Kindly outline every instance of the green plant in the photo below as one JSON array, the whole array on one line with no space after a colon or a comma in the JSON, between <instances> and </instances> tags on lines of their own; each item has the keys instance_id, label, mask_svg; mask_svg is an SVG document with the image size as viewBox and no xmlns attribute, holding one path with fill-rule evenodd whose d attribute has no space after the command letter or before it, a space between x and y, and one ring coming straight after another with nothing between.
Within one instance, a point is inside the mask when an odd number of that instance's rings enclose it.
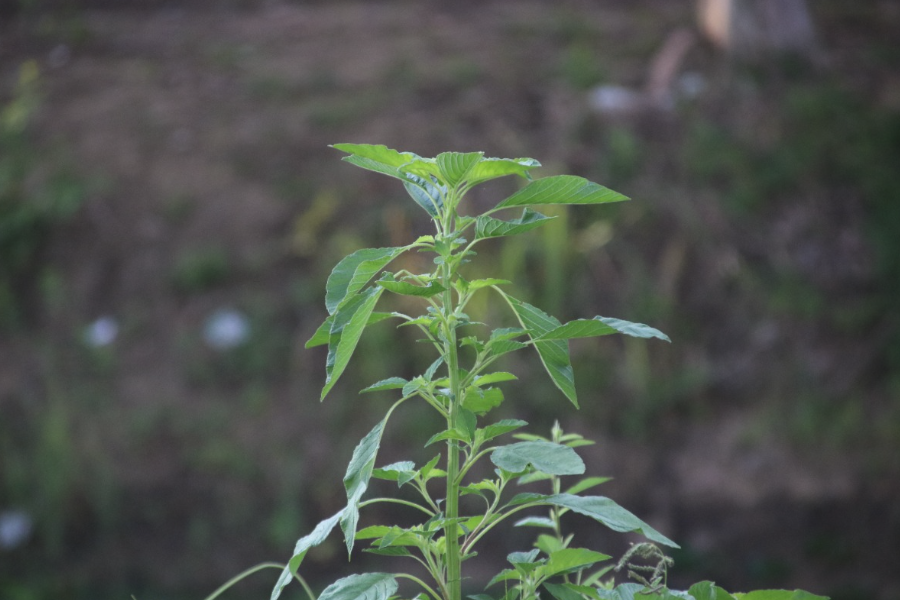
<instances>
[{"instance_id":1,"label":"green plant","mask_svg":"<svg viewBox=\"0 0 900 600\"><path fill-rule=\"evenodd\" d=\"M396 596L402 578L421 588L416 599L461 600L462 564L476 555L476 545L499 524L528 510L545 507L548 513L526 516L515 525L543 528L532 550L508 555L511 567L501 571L487 586L500 586L503 600L534 599L542 588L558 600L595 600L633 598L636 593L652 598L781 600L791 598L820 598L803 592L769 591L733 596L709 582L698 583L687 592L671 592L665 583L671 561L659 546L679 546L609 498L582 494L606 480L592 476L563 488L562 476L584 475L585 465L574 449L590 442L554 427L549 438L520 433L513 444L497 444L496 439L528 424L515 418L485 423L488 414L505 400L497 384L517 379L512 373L493 370L494 364L506 354L533 346L553 383L574 406L578 404L567 340L620 333L639 338L669 339L662 332L646 325L601 316L564 323L502 290L507 280L491 278L468 280L461 274L479 242L525 233L552 220L531 207L553 205L601 204L626 200L625 196L579 177L564 175L532 180L529 172L541 165L532 159L487 159L480 153L442 153L432 160L374 145L337 144L349 163L399 179L415 202L431 216L436 233L422 236L407 246L357 250L339 262L327 280L325 304L330 315L305 345L328 347L323 401L343 374L366 326L389 319L399 319L401 327L415 327L437 357L424 373L409 380L394 376L364 388L361 393L400 393L384 416L356 447L344 478L348 504L299 540L271 595L276 600L292 578L301 582L311 600L317 598L297 571L308 552L340 526L350 553L357 541L369 542L368 553L415 559L430 576L430 583L410 573L370 573L345 577L325 588L318 600L387 600ZM409 460L375 468L379 446L391 414L414 397L435 410L446 424L424 444L442 443L444 451L419 468ZM612 557L590 549L571 546L574 536L564 534L560 518L571 511L591 518L617 532L638 532L650 541L635 546L617 564L639 582L615 586L606 577L613 566L592 570ZM473 186L509 174L529 180L527 185L480 216L461 213L461 199ZM464 312L473 295L492 291L510 310L518 326L494 328L472 320ZM425 514L422 522L412 526L378 525L358 529L360 509L379 503L395 503ZM419 316L374 310L385 291L421 299L427 309ZM433 254L433 272L385 271L385 267L410 250ZM417 500L388 497L363 499L372 478L392 481L415 492ZM550 493L525 492L505 498L504 491L512 483L545 482ZM487 457L496 469L486 479L470 481L476 463ZM484 510L472 512L459 501L467 495L482 500ZM520 218L501 221L493 213L522 207ZM443 498L434 496L431 486L444 481ZM479 593L474 600L489 600L494 597Z\"/></svg>"}]
</instances>

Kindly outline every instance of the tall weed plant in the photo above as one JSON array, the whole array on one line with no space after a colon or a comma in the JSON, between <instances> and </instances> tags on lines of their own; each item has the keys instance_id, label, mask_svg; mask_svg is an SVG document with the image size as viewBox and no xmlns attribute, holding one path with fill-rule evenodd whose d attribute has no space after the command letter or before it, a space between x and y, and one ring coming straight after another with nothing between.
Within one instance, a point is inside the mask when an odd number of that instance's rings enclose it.
<instances>
[{"instance_id":1,"label":"tall weed plant","mask_svg":"<svg viewBox=\"0 0 900 600\"><path fill-rule=\"evenodd\" d=\"M549 436L521 432L529 424L519 419L492 420L491 412L507 400L501 385L518 377L497 367L510 352L535 350L548 376L564 398L579 407L568 340L616 334L669 341L665 334L651 326L603 316L564 322L504 290L509 281L501 278L466 279L466 265L477 257L475 249L483 241L525 234L553 220L539 210L553 205L597 205L628 200L621 194L577 176L562 175L533 179L530 173L541 165L531 158L487 158L481 153L445 152L432 159L375 145L336 144L348 163L397 179L415 203L430 216L435 230L404 246L360 249L345 257L334 268L327 281L325 303L329 315L305 346L327 346L326 375L320 398L324 401L346 370L365 328L388 320L415 329L434 360L423 373L413 378L389 377L364 388L360 393L391 395L396 399L355 449L343 479L347 504L298 540L288 564L263 563L239 575L208 597L212 600L247 575L271 566L282 570L270 598L277 600L290 582L297 580L310 600L462 600L466 563L477 555L480 542L503 524L539 530L533 546L507 555L508 565L489 581L484 592L467 596L475 600L532 600L540 597L567 600L685 599L694 600L814 600L824 598L802 591L769 590L732 594L706 580L680 592L668 588L666 575L673 562L663 551L679 545L606 496L590 494L607 478L585 477L586 467L576 448L592 442L554 426ZM427 578L405 571L354 574L337 580L316 596L300 573L305 556L340 528L349 555L358 543L368 552L412 561ZM421 466L407 460L378 466L378 451L392 415L409 401L424 403L438 414L442 425L424 444L435 449L436 456ZM563 517L571 513L583 515L616 532L639 534L643 539L617 560L599 551L574 545L574 536L563 527ZM527 182L521 189L480 215L467 215L464 197L474 186L504 176L518 176ZM374 504L387 504L422 515L420 523L405 527L389 524L359 528L360 511ZM507 308L516 326L496 327L469 319L465 308L477 293ZM413 315L375 310L384 294L418 298L425 310ZM432 270L422 273L390 268L396 259L409 251L432 256ZM388 480L412 492L412 497L366 497L372 479ZM509 493L509 485L538 482L544 491ZM493 472L486 478L471 477L480 461L493 464ZM518 216L499 218L496 214L520 210ZM615 584L617 572L627 581ZM514 442L499 441L512 434Z\"/></svg>"}]
</instances>

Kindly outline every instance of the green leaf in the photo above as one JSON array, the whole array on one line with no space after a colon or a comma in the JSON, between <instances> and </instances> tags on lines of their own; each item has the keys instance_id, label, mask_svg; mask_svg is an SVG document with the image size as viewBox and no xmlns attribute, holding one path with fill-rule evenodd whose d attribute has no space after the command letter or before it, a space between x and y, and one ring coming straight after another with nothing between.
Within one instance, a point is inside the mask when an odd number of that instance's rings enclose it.
<instances>
[{"instance_id":1,"label":"green leaf","mask_svg":"<svg viewBox=\"0 0 900 600\"><path fill-rule=\"evenodd\" d=\"M322 543L338 523L345 511L341 511L318 524L311 533L299 539L296 543L292 557L281 574L272 591L271 600L277 600L285 586L292 580L309 549Z\"/></svg>"},{"instance_id":2,"label":"green leaf","mask_svg":"<svg viewBox=\"0 0 900 600\"><path fill-rule=\"evenodd\" d=\"M442 196L447 192L443 187L439 188L423 178L417 176L410 173L403 174L407 180L403 185L412 199L434 218L438 217L443 206Z\"/></svg>"},{"instance_id":3,"label":"green leaf","mask_svg":"<svg viewBox=\"0 0 900 600\"><path fill-rule=\"evenodd\" d=\"M556 551L549 555L548 561L542 568L542 574L547 577L565 573L575 569L588 567L598 562L610 559L609 555L582 548L567 548Z\"/></svg>"},{"instance_id":4,"label":"green leaf","mask_svg":"<svg viewBox=\"0 0 900 600\"><path fill-rule=\"evenodd\" d=\"M343 328L336 344L329 343L329 357L326 363L326 382L319 399L323 400L342 374L349 362L383 289L374 287L359 295L364 299L353 313L347 324ZM335 317L333 328L337 326L341 320L339 311ZM331 336L333 341L336 336Z\"/></svg>"},{"instance_id":5,"label":"green leaf","mask_svg":"<svg viewBox=\"0 0 900 600\"><path fill-rule=\"evenodd\" d=\"M330 315L334 314L342 303L362 289L371 278L395 258L408 249L408 247L390 247L388 248L372 248L358 250L342 259L333 269L326 283L326 307Z\"/></svg>"},{"instance_id":6,"label":"green leaf","mask_svg":"<svg viewBox=\"0 0 900 600\"><path fill-rule=\"evenodd\" d=\"M498 219L488 216L479 216L476 220L476 239L486 239L490 238L508 236L520 234L536 228L557 217L549 217L528 208L526 208L519 219L507 221Z\"/></svg>"},{"instance_id":7,"label":"green leaf","mask_svg":"<svg viewBox=\"0 0 900 600\"><path fill-rule=\"evenodd\" d=\"M415 463L411 461L402 461L379 468L374 469L372 473L372 477L390 481L396 481L401 487L416 477L417 472L415 468Z\"/></svg>"},{"instance_id":8,"label":"green leaf","mask_svg":"<svg viewBox=\"0 0 900 600\"><path fill-rule=\"evenodd\" d=\"M490 580L486 586L486 587L490 587L495 584L503 581L512 580L520 580L522 576L517 570L511 569L505 569L501 571Z\"/></svg>"},{"instance_id":9,"label":"green leaf","mask_svg":"<svg viewBox=\"0 0 900 600\"><path fill-rule=\"evenodd\" d=\"M539 354L545 369L554 383L577 408L578 406L574 380L574 373L570 360L568 344L566 340L549 340L547 341L535 341L534 345ZM503 294L516 314L518 319L524 328L528 330L533 339L541 336L561 326L560 322L554 317L527 303Z\"/></svg>"},{"instance_id":10,"label":"green leaf","mask_svg":"<svg viewBox=\"0 0 900 600\"><path fill-rule=\"evenodd\" d=\"M304 347L307 349L327 344L329 343L331 335L331 328L334 321L334 316L330 315L317 329L311 338L306 342Z\"/></svg>"},{"instance_id":11,"label":"green leaf","mask_svg":"<svg viewBox=\"0 0 900 600\"><path fill-rule=\"evenodd\" d=\"M712 582L708 581L704 581L693 584L687 592L696 600L735 600L735 597L722 588L717 586Z\"/></svg>"},{"instance_id":12,"label":"green leaf","mask_svg":"<svg viewBox=\"0 0 900 600\"><path fill-rule=\"evenodd\" d=\"M491 455L491 460L496 466L514 473L520 473L526 470L529 463L538 471L552 475L575 475L584 473L585 466L581 458L569 447L545 441L533 441L529 442L520 442L497 448Z\"/></svg>"},{"instance_id":13,"label":"green leaf","mask_svg":"<svg viewBox=\"0 0 900 600\"><path fill-rule=\"evenodd\" d=\"M480 386L519 379L514 375L507 372L496 372L488 374L482 375L475 378L472 385L476 386Z\"/></svg>"},{"instance_id":14,"label":"green leaf","mask_svg":"<svg viewBox=\"0 0 900 600\"><path fill-rule=\"evenodd\" d=\"M533 516L524 518L514 523L514 526L525 526L540 527L552 529L555 529L556 526L552 519L545 517Z\"/></svg>"},{"instance_id":15,"label":"green leaf","mask_svg":"<svg viewBox=\"0 0 900 600\"><path fill-rule=\"evenodd\" d=\"M426 180L441 179L441 173L435 159L420 157L418 156L409 162L401 166L398 171L404 174L410 174Z\"/></svg>"},{"instance_id":16,"label":"green leaf","mask_svg":"<svg viewBox=\"0 0 900 600\"><path fill-rule=\"evenodd\" d=\"M496 208L503 208L519 206L550 205L581 204L598 204L616 202L628 200L626 196L580 177L569 175L561 175L537 179L500 203Z\"/></svg>"},{"instance_id":17,"label":"green leaf","mask_svg":"<svg viewBox=\"0 0 900 600\"><path fill-rule=\"evenodd\" d=\"M479 279L468 282L468 290L473 291L487 287L509 284L512 282L504 279L486 278L488 279Z\"/></svg>"},{"instance_id":18,"label":"green leaf","mask_svg":"<svg viewBox=\"0 0 900 600\"><path fill-rule=\"evenodd\" d=\"M567 584L560 584L544 583L543 587L547 589L556 600L584 600L583 596L577 592L569 588Z\"/></svg>"},{"instance_id":19,"label":"green leaf","mask_svg":"<svg viewBox=\"0 0 900 600\"><path fill-rule=\"evenodd\" d=\"M565 491L565 493L575 495L579 494L581 492L611 480L611 477L588 477L575 484Z\"/></svg>"},{"instance_id":20,"label":"green leaf","mask_svg":"<svg viewBox=\"0 0 900 600\"><path fill-rule=\"evenodd\" d=\"M422 480L427 481L438 463L440 459L441 455L439 454L432 459L421 468L420 473Z\"/></svg>"},{"instance_id":21,"label":"green leaf","mask_svg":"<svg viewBox=\"0 0 900 600\"><path fill-rule=\"evenodd\" d=\"M352 550L359 517L359 502L367 487L374 470L374 465L387 419L386 416L363 438L355 448L343 480L348 500L348 504L340 521L349 555Z\"/></svg>"},{"instance_id":22,"label":"green leaf","mask_svg":"<svg viewBox=\"0 0 900 600\"><path fill-rule=\"evenodd\" d=\"M516 552L510 553L507 557L508 562L517 567L527 565L534 564L539 554L539 550L535 549L527 552Z\"/></svg>"},{"instance_id":23,"label":"green leaf","mask_svg":"<svg viewBox=\"0 0 900 600\"><path fill-rule=\"evenodd\" d=\"M360 530L356 534L356 540L363 540L380 538L387 534L391 529L391 527L380 525L373 525Z\"/></svg>"},{"instance_id":24,"label":"green leaf","mask_svg":"<svg viewBox=\"0 0 900 600\"><path fill-rule=\"evenodd\" d=\"M462 404L463 407L478 415L484 415L492 409L498 406L503 402L504 398L502 391L498 388L492 388L482 389L472 386L467 389Z\"/></svg>"},{"instance_id":25,"label":"green leaf","mask_svg":"<svg viewBox=\"0 0 900 600\"><path fill-rule=\"evenodd\" d=\"M468 185L471 186L493 179L510 175L517 175L528 179L530 170L541 166L539 162L533 159L529 158L506 159L502 158L484 158L469 170L468 177Z\"/></svg>"},{"instance_id":26,"label":"green leaf","mask_svg":"<svg viewBox=\"0 0 900 600\"><path fill-rule=\"evenodd\" d=\"M405 379L398 377L393 377L382 380L363 389L358 393L365 393L397 389L401 389L408 383Z\"/></svg>"},{"instance_id":27,"label":"green leaf","mask_svg":"<svg viewBox=\"0 0 900 600\"><path fill-rule=\"evenodd\" d=\"M336 581L329 586L319 595L318 600L388 600L398 589L397 581L393 575L385 573L368 573L345 577Z\"/></svg>"},{"instance_id":28,"label":"green leaf","mask_svg":"<svg viewBox=\"0 0 900 600\"><path fill-rule=\"evenodd\" d=\"M486 442L499 436L519 428L527 425L528 423L522 420L514 419L505 419L487 426L482 431L483 442Z\"/></svg>"},{"instance_id":29,"label":"green leaf","mask_svg":"<svg viewBox=\"0 0 900 600\"><path fill-rule=\"evenodd\" d=\"M474 439L477 426L477 418L475 413L464 405L458 409L458 429L465 434L467 442L471 444Z\"/></svg>"},{"instance_id":30,"label":"green leaf","mask_svg":"<svg viewBox=\"0 0 900 600\"><path fill-rule=\"evenodd\" d=\"M421 297L431 297L446 290L445 288L435 281L431 282L426 286L415 285L405 281L392 281L380 280L375 283L380 286L394 293L403 295Z\"/></svg>"},{"instance_id":31,"label":"green leaf","mask_svg":"<svg viewBox=\"0 0 900 600\"><path fill-rule=\"evenodd\" d=\"M449 187L455 187L464 181L472 167L481 161L483 156L482 152L463 153L453 152L440 153L436 158L436 162L440 170L442 177Z\"/></svg>"},{"instance_id":32,"label":"green leaf","mask_svg":"<svg viewBox=\"0 0 900 600\"><path fill-rule=\"evenodd\" d=\"M342 159L362 168L399 178L403 178L398 171L399 167L418 157L414 154L407 152L402 153L382 145L339 143L331 146L336 149L352 155Z\"/></svg>"},{"instance_id":33,"label":"green leaf","mask_svg":"<svg viewBox=\"0 0 900 600\"><path fill-rule=\"evenodd\" d=\"M608 498L597 496L577 496L569 494L558 494L544 498L545 502L552 505L568 508L575 512L591 517L615 531L622 532L639 532L651 541L672 547L679 548L677 544L657 531L634 515Z\"/></svg>"},{"instance_id":34,"label":"green leaf","mask_svg":"<svg viewBox=\"0 0 900 600\"><path fill-rule=\"evenodd\" d=\"M469 441L465 433L456 429L448 429L434 435L426 442L425 447L437 442L445 440Z\"/></svg>"},{"instance_id":35,"label":"green leaf","mask_svg":"<svg viewBox=\"0 0 900 600\"><path fill-rule=\"evenodd\" d=\"M784 590L760 590L747 593L736 593L732 595L739 600L828 600L827 597L815 595L805 591L799 590L790 591Z\"/></svg>"},{"instance_id":36,"label":"green leaf","mask_svg":"<svg viewBox=\"0 0 900 600\"><path fill-rule=\"evenodd\" d=\"M666 341L671 341L668 336L657 329L646 325L608 317L597 316L592 319L578 319L544 333L537 338L541 340L554 340L601 336L617 333L622 333L633 337L646 338L654 337Z\"/></svg>"}]
</instances>

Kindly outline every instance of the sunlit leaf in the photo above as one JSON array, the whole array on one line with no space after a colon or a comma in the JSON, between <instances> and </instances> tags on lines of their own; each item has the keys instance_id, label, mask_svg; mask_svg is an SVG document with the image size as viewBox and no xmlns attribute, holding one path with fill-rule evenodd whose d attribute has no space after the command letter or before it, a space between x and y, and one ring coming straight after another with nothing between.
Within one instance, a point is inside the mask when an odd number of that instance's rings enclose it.
<instances>
[{"instance_id":1,"label":"sunlit leaf","mask_svg":"<svg viewBox=\"0 0 900 600\"><path fill-rule=\"evenodd\" d=\"M319 595L318 600L388 600L398 589L397 581L393 575L385 573L368 573L366 574L353 575L339 579L330 585Z\"/></svg>"},{"instance_id":2,"label":"sunlit leaf","mask_svg":"<svg viewBox=\"0 0 900 600\"><path fill-rule=\"evenodd\" d=\"M637 532L642 534L649 540L675 548L679 547L676 543L660 533L609 498L597 496L577 496L569 494L558 494L544 498L544 502L553 505L568 508L575 512L591 517L615 531L622 532Z\"/></svg>"},{"instance_id":3,"label":"sunlit leaf","mask_svg":"<svg viewBox=\"0 0 900 600\"><path fill-rule=\"evenodd\" d=\"M481 216L476 219L476 239L483 239L521 234L536 228L556 218L557 217L549 217L528 208L526 208L520 218L515 220L506 221L487 216Z\"/></svg>"},{"instance_id":4,"label":"sunlit leaf","mask_svg":"<svg viewBox=\"0 0 900 600\"><path fill-rule=\"evenodd\" d=\"M671 341L668 336L657 329L646 325L609 317L596 316L592 319L580 319L568 322L535 338L542 340L557 340L601 336L618 333L641 338L649 338L653 337L667 341Z\"/></svg>"},{"instance_id":5,"label":"sunlit leaf","mask_svg":"<svg viewBox=\"0 0 900 600\"><path fill-rule=\"evenodd\" d=\"M531 182L522 189L498 204L496 208L502 208L520 206L577 204L598 204L616 202L628 200L626 196L580 177L569 175L561 175L542 178Z\"/></svg>"},{"instance_id":6,"label":"sunlit leaf","mask_svg":"<svg viewBox=\"0 0 900 600\"><path fill-rule=\"evenodd\" d=\"M359 291L370 281L372 277L394 259L408 249L407 247L390 247L386 248L372 248L358 250L343 258L333 269L326 283L326 307L330 315L334 314L343 301Z\"/></svg>"},{"instance_id":7,"label":"sunlit leaf","mask_svg":"<svg viewBox=\"0 0 900 600\"><path fill-rule=\"evenodd\" d=\"M335 384L345 369L354 351L383 290L382 288L373 287L366 292L359 295L364 300L354 312L348 323L344 326L337 344L332 349L326 363L326 382L319 399L323 400ZM336 315L333 325L333 330L339 323L340 319Z\"/></svg>"}]
</instances>

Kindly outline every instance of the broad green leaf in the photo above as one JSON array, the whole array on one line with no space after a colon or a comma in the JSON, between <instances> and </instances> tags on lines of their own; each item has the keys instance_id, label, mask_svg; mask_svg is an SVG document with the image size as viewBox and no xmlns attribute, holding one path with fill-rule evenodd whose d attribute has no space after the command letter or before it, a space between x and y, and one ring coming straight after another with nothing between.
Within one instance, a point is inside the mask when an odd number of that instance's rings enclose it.
<instances>
[{"instance_id":1,"label":"broad green leaf","mask_svg":"<svg viewBox=\"0 0 900 600\"><path fill-rule=\"evenodd\" d=\"M405 379L398 377L393 377L382 380L363 389L358 393L365 393L388 390L401 389L408 383Z\"/></svg>"},{"instance_id":2,"label":"broad green leaf","mask_svg":"<svg viewBox=\"0 0 900 600\"><path fill-rule=\"evenodd\" d=\"M329 344L330 348L329 357L326 363L326 382L319 399L323 400L342 374L348 364L378 300L383 292L382 288L374 287L359 295L365 299L354 312L348 323L344 326L338 341L333 347ZM338 326L340 311L335 318L333 328Z\"/></svg>"},{"instance_id":3,"label":"broad green leaf","mask_svg":"<svg viewBox=\"0 0 900 600\"><path fill-rule=\"evenodd\" d=\"M333 315L345 299L355 294L364 287L372 277L395 258L408 249L408 247L390 247L386 248L372 248L358 250L342 259L333 269L326 283L326 307L329 313Z\"/></svg>"},{"instance_id":4,"label":"broad green leaf","mask_svg":"<svg viewBox=\"0 0 900 600\"><path fill-rule=\"evenodd\" d=\"M550 577L561 574L576 569L583 569L604 560L609 560L610 556L605 554L584 548L565 548L555 552L547 559L547 563L541 569L543 576Z\"/></svg>"},{"instance_id":5,"label":"broad green leaf","mask_svg":"<svg viewBox=\"0 0 900 600\"><path fill-rule=\"evenodd\" d=\"M431 381L433 378L437 370L443 362L443 358L442 356L435 359L425 372L423 376L426 381Z\"/></svg>"},{"instance_id":6,"label":"broad green leaf","mask_svg":"<svg viewBox=\"0 0 900 600\"><path fill-rule=\"evenodd\" d=\"M577 408L578 406L574 380L574 373L570 360L568 344L566 340L550 340L546 341L535 341L534 345L538 352L545 368L554 383ZM548 332L560 327L561 323L554 317L527 303L503 294L516 314L518 319L524 328L528 330L532 338L538 338Z\"/></svg>"},{"instance_id":7,"label":"broad green leaf","mask_svg":"<svg viewBox=\"0 0 900 600\"><path fill-rule=\"evenodd\" d=\"M384 418L363 438L355 448L343 480L348 500L348 504L340 521L349 555L352 550L359 517L359 501L366 490L373 473L374 466L382 435L388 418Z\"/></svg>"},{"instance_id":8,"label":"broad green leaf","mask_svg":"<svg viewBox=\"0 0 900 600\"><path fill-rule=\"evenodd\" d=\"M486 442L499 436L519 428L527 425L528 423L522 420L514 419L505 419L487 426L482 431L483 442Z\"/></svg>"},{"instance_id":9,"label":"broad green leaf","mask_svg":"<svg viewBox=\"0 0 900 600\"><path fill-rule=\"evenodd\" d=\"M735 597L722 588L717 586L712 582L708 581L704 581L693 584L687 592L696 600L735 600Z\"/></svg>"},{"instance_id":10,"label":"broad green leaf","mask_svg":"<svg viewBox=\"0 0 900 600\"><path fill-rule=\"evenodd\" d=\"M653 337L671 342L670 338L657 329L643 324L626 321L614 318L597 316L592 319L582 319L574 320L541 335L536 339L545 340L555 340L602 336L610 334L619 333L641 338L649 338Z\"/></svg>"},{"instance_id":11,"label":"broad green leaf","mask_svg":"<svg viewBox=\"0 0 900 600\"><path fill-rule=\"evenodd\" d=\"M486 181L497 178L510 175L517 175L528 179L530 170L541 166L539 162L533 159L529 158L506 159L502 158L484 158L472 167L469 171L467 178L469 187Z\"/></svg>"},{"instance_id":12,"label":"broad green leaf","mask_svg":"<svg viewBox=\"0 0 900 600\"><path fill-rule=\"evenodd\" d=\"M397 581L393 575L385 573L368 573L345 577L336 581L330 585L319 595L318 600L389 600L398 589Z\"/></svg>"},{"instance_id":13,"label":"broad green leaf","mask_svg":"<svg viewBox=\"0 0 900 600\"><path fill-rule=\"evenodd\" d=\"M815 595L802 590L786 591L788 590L760 590L747 593L736 593L732 595L739 600L828 600L827 597Z\"/></svg>"},{"instance_id":14,"label":"broad green leaf","mask_svg":"<svg viewBox=\"0 0 900 600\"><path fill-rule=\"evenodd\" d=\"M543 587L547 589L556 600L584 600L583 596L579 593L569 588L567 584L560 584L544 583Z\"/></svg>"},{"instance_id":15,"label":"broad green leaf","mask_svg":"<svg viewBox=\"0 0 900 600\"><path fill-rule=\"evenodd\" d=\"M575 484L565 491L565 493L575 495L579 494L581 492L611 480L611 477L588 477Z\"/></svg>"},{"instance_id":16,"label":"broad green leaf","mask_svg":"<svg viewBox=\"0 0 900 600\"><path fill-rule=\"evenodd\" d=\"M516 552L510 553L507 557L507 561L517 567L524 565L534 564L539 554L539 550L535 549L527 552Z\"/></svg>"},{"instance_id":17,"label":"broad green leaf","mask_svg":"<svg viewBox=\"0 0 900 600\"><path fill-rule=\"evenodd\" d=\"M463 399L462 406L476 414L482 416L502 403L504 399L503 391L498 388L493 388L481 389L477 387L471 386L467 390Z\"/></svg>"},{"instance_id":18,"label":"broad green leaf","mask_svg":"<svg viewBox=\"0 0 900 600\"><path fill-rule=\"evenodd\" d=\"M507 372L496 372L493 373L477 376L473 382L473 386L480 386L519 379L514 375Z\"/></svg>"},{"instance_id":19,"label":"broad green leaf","mask_svg":"<svg viewBox=\"0 0 900 600\"><path fill-rule=\"evenodd\" d=\"M514 526L525 526L540 527L552 529L555 529L555 524L552 519L545 517L533 516L524 518L514 523Z\"/></svg>"},{"instance_id":20,"label":"broad green leaf","mask_svg":"<svg viewBox=\"0 0 900 600\"><path fill-rule=\"evenodd\" d=\"M471 168L482 160L483 152L462 153L454 152L446 152L439 154L436 158L436 162L440 170L442 176L447 185L454 188L465 180Z\"/></svg>"},{"instance_id":21,"label":"broad green leaf","mask_svg":"<svg viewBox=\"0 0 900 600\"><path fill-rule=\"evenodd\" d=\"M411 174L417 177L428 180L434 178L440 180L441 173L435 159L421 157L417 157L400 167L398 171L404 174Z\"/></svg>"},{"instance_id":22,"label":"broad green leaf","mask_svg":"<svg viewBox=\"0 0 900 600\"><path fill-rule=\"evenodd\" d=\"M564 549L564 541L554 535L540 534L537 538L535 545L539 550L548 556L563 549Z\"/></svg>"},{"instance_id":23,"label":"broad green leaf","mask_svg":"<svg viewBox=\"0 0 900 600\"><path fill-rule=\"evenodd\" d=\"M438 283L433 281L426 286L415 285L405 281L394 281L380 280L375 283L380 286L394 293L404 295L420 297L431 297L446 290Z\"/></svg>"},{"instance_id":24,"label":"broad green leaf","mask_svg":"<svg viewBox=\"0 0 900 600\"><path fill-rule=\"evenodd\" d=\"M506 221L487 216L479 216L476 220L476 239L483 239L515 235L529 231L538 227L557 217L549 217L528 208L526 208L520 218L515 220Z\"/></svg>"},{"instance_id":25,"label":"broad green leaf","mask_svg":"<svg viewBox=\"0 0 900 600\"><path fill-rule=\"evenodd\" d=\"M530 492L524 492L514 495L507 503L508 507L529 503L542 501L546 500L549 496L542 494Z\"/></svg>"},{"instance_id":26,"label":"broad green leaf","mask_svg":"<svg viewBox=\"0 0 900 600\"><path fill-rule=\"evenodd\" d=\"M544 498L545 502L552 505L568 508L575 512L591 517L615 531L622 532L639 532L651 541L672 547L679 548L677 544L657 531L634 515L608 498L597 496L577 496L569 494L558 494Z\"/></svg>"},{"instance_id":27,"label":"broad green leaf","mask_svg":"<svg viewBox=\"0 0 900 600\"><path fill-rule=\"evenodd\" d=\"M318 545L324 541L341 519L344 509L318 524L311 533L299 539L296 543L292 557L281 574L272 591L271 600L277 600L285 586L292 580L309 549Z\"/></svg>"},{"instance_id":28,"label":"broad green leaf","mask_svg":"<svg viewBox=\"0 0 900 600\"><path fill-rule=\"evenodd\" d=\"M356 540L363 540L380 538L387 534L391 529L391 527L380 525L373 525L360 530L356 534Z\"/></svg>"},{"instance_id":29,"label":"broad green leaf","mask_svg":"<svg viewBox=\"0 0 900 600\"><path fill-rule=\"evenodd\" d=\"M411 461L402 461L379 468L374 469L372 473L372 477L385 480L398 482L398 486L402 486L412 480L416 475L415 463Z\"/></svg>"},{"instance_id":30,"label":"broad green leaf","mask_svg":"<svg viewBox=\"0 0 900 600\"><path fill-rule=\"evenodd\" d=\"M496 466L514 473L520 473L526 470L529 463L538 471L552 475L575 475L584 473L585 466L581 458L569 447L545 441L532 441L528 442L520 442L497 448L491 455L491 460Z\"/></svg>"},{"instance_id":31,"label":"broad green leaf","mask_svg":"<svg viewBox=\"0 0 900 600\"><path fill-rule=\"evenodd\" d=\"M498 204L496 208L502 208L520 206L576 204L598 204L616 202L628 200L626 196L580 177L569 175L560 175L538 179L528 184L522 189Z\"/></svg>"},{"instance_id":32,"label":"broad green leaf","mask_svg":"<svg viewBox=\"0 0 900 600\"><path fill-rule=\"evenodd\" d=\"M598 562L610 559L609 555L582 548L566 548L554 552L550 554L547 562L542 568L542 574L548 577L567 572L576 569L588 567Z\"/></svg>"},{"instance_id":33,"label":"broad green leaf","mask_svg":"<svg viewBox=\"0 0 900 600\"><path fill-rule=\"evenodd\" d=\"M407 548L400 546L391 546L383 548L377 547L363 549L364 552L382 556L399 557L408 557L413 555Z\"/></svg>"}]
</instances>

